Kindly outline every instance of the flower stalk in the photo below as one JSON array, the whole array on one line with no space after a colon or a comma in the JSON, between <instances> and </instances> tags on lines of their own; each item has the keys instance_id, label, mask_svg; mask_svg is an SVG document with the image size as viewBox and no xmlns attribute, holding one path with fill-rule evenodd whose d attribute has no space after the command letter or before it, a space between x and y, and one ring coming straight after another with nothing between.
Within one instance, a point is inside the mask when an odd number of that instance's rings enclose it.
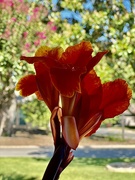
<instances>
[{"instance_id":1,"label":"flower stalk","mask_svg":"<svg viewBox=\"0 0 135 180\"><path fill-rule=\"evenodd\" d=\"M55 150L54 154L49 163L42 179L43 180L55 180L59 179L59 176L61 172L61 165L66 155L66 150L67 148L65 144L63 143L61 143L59 147Z\"/></svg>"}]
</instances>

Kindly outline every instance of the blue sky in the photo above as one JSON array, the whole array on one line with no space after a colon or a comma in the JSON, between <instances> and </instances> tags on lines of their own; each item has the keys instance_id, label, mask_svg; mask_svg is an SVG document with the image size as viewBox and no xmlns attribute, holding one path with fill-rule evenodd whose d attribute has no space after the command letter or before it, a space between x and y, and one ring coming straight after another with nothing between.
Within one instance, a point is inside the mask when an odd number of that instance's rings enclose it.
<instances>
[{"instance_id":1,"label":"blue sky","mask_svg":"<svg viewBox=\"0 0 135 180\"><path fill-rule=\"evenodd\" d=\"M72 19L74 19L78 21L79 22L81 22L81 17L79 13L80 12L74 12L67 9L66 9L62 11L61 10L61 15L62 19L66 19L65 18L69 19L69 23L71 21L72 23ZM85 8L86 9L93 10L92 0L86 0L86 3L83 4ZM128 11L130 12L130 1L128 0L123 0L123 3L125 7L127 10ZM53 4L56 5L58 4L56 3L60 0L52 0Z\"/></svg>"}]
</instances>

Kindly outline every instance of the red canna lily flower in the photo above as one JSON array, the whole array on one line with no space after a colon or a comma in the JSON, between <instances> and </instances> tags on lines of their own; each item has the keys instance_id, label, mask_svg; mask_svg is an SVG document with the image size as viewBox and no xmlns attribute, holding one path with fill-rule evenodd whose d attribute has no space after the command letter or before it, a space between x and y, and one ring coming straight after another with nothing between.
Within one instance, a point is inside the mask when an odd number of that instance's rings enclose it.
<instances>
[{"instance_id":1,"label":"red canna lily flower","mask_svg":"<svg viewBox=\"0 0 135 180\"><path fill-rule=\"evenodd\" d=\"M72 46L68 47L64 52L62 48L58 47L57 48L41 47L37 52L35 57L28 57L22 56L21 59L27 61L28 63L32 63L41 62L48 68L50 76L52 83L57 90L64 96L71 97L73 96L75 92L77 92L81 93L80 80L82 75L86 74L88 72L99 62L103 55L107 53L107 51L97 53L96 57L92 57L92 54L93 50L90 42L84 41L79 44Z\"/></svg>"},{"instance_id":2,"label":"red canna lily flower","mask_svg":"<svg viewBox=\"0 0 135 180\"><path fill-rule=\"evenodd\" d=\"M73 159L73 153L70 149L76 149L80 141L83 137L93 135L100 126L104 119L111 118L124 112L128 108L132 93L125 80L119 79L102 84L100 79L93 69L107 51L99 52L93 58L92 55L93 50L90 42L84 41L76 45L68 47L65 51L61 47L51 48L44 46L40 47L36 52L34 57L28 57L22 56L21 59L26 61L31 64L34 64L35 71L36 73L25 76L19 80L16 86L16 90L20 91L20 95L27 96L35 93L38 99L44 101L52 113L50 119L51 128L55 147L54 154L49 164L43 177L44 180L57 180L61 172L62 172Z\"/></svg>"}]
</instances>

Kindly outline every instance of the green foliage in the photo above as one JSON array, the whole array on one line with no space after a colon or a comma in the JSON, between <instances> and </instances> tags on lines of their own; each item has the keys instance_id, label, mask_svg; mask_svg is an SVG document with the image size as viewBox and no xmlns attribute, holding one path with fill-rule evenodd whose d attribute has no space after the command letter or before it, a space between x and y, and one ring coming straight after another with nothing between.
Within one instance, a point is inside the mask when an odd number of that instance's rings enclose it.
<instances>
[{"instance_id":1,"label":"green foliage","mask_svg":"<svg viewBox=\"0 0 135 180\"><path fill-rule=\"evenodd\" d=\"M36 99L31 100L33 101L27 101L21 105L20 109L22 112L25 118L25 121L32 124L33 127L36 127L45 128L47 131L49 127L50 112L49 109L48 109L43 101L39 101Z\"/></svg>"},{"instance_id":2,"label":"green foliage","mask_svg":"<svg viewBox=\"0 0 135 180\"><path fill-rule=\"evenodd\" d=\"M64 170L62 175L60 176L60 180L72 180L70 179L78 180L91 179L100 180L104 179L105 180L111 179L116 180L121 180L121 179L125 180L130 179L130 180L134 180L134 173L128 173L124 172L124 173L113 172L109 171L105 168L107 164L114 162L135 162L135 159L125 158L123 159L119 158L109 159L111 158L106 159L106 158L102 159L98 158L75 158L68 167ZM48 163L49 159L37 158L0 158L0 179L5 180L41 180L44 172L44 170Z\"/></svg>"},{"instance_id":3,"label":"green foliage","mask_svg":"<svg viewBox=\"0 0 135 180\"><path fill-rule=\"evenodd\" d=\"M33 70L26 63L22 62L18 62L18 60L22 54L25 55L29 55L33 54L39 45L46 41L47 36L49 37L48 31L49 33L55 31L54 26L51 22L48 22L48 24L44 24L42 21L47 15L47 11L46 7L42 5L37 1L29 3L27 2L29 1L24 1L18 2L20 1L15 0L12 6L5 1L4 1L0 5L0 17L1 21L0 26L0 74L3 79L2 78L3 86L4 86L3 78L4 79L7 79L6 75L10 72L10 76L14 79L15 83L21 74L22 77L22 74Z\"/></svg>"},{"instance_id":4,"label":"green foliage","mask_svg":"<svg viewBox=\"0 0 135 180\"><path fill-rule=\"evenodd\" d=\"M75 0L73 1L59 1L54 12L53 10L47 18L57 24L57 31L54 36L55 37L53 41L54 44L60 44L64 47L77 43L83 40L87 40L91 42L93 46L94 51L97 52L103 50L110 50L106 56L106 60L101 60L105 62L98 64L98 73L104 81L110 80L116 78L122 78L126 80L133 90L134 93L135 89L135 50L134 48L135 40L134 36L135 32L135 22L134 15L135 17L134 11L135 7L132 0L129 1L128 11L124 5L124 1L101 1L103 0L90 1L93 7L91 9L87 9L82 5L86 2L82 0L80 1ZM77 22L74 18L71 23L68 22L69 18L62 20L60 13L64 9L71 10L74 12L79 12L82 19L82 21ZM135 96L133 92L133 98Z\"/></svg>"},{"instance_id":5,"label":"green foliage","mask_svg":"<svg viewBox=\"0 0 135 180\"><path fill-rule=\"evenodd\" d=\"M67 7L68 7L69 10L76 11L78 10L79 11L83 9L83 7L82 0L77 0L79 1L74 0L70 1L71 0L64 0L66 1L61 1L61 6L63 9L67 9ZM68 5L68 6L67 6L67 5Z\"/></svg>"},{"instance_id":6,"label":"green foliage","mask_svg":"<svg viewBox=\"0 0 135 180\"><path fill-rule=\"evenodd\" d=\"M101 63L100 61L99 63L95 68L96 71L98 76L102 78L101 79L102 83L109 82L107 81L112 81L114 78L113 74L114 70L111 68L110 67L107 63L107 61L105 57L102 61L101 59Z\"/></svg>"},{"instance_id":7,"label":"green foliage","mask_svg":"<svg viewBox=\"0 0 135 180\"><path fill-rule=\"evenodd\" d=\"M14 0L8 1L4 0L0 3L0 117L2 117L3 110L6 113L12 104L12 99L16 99L14 91L15 85L19 78L28 73L33 73L33 67L22 61L19 61L20 56L23 55L28 56L33 55L39 45L47 42L47 39L51 33L55 32L56 28L50 20L46 25L43 21L46 17L48 13L47 7L43 5L39 0L31 2L26 0L20 0L22 1ZM38 107L33 107L34 109ZM10 116L10 114L6 116ZM32 118L36 118L35 116ZM1 124L1 119L0 122Z\"/></svg>"}]
</instances>

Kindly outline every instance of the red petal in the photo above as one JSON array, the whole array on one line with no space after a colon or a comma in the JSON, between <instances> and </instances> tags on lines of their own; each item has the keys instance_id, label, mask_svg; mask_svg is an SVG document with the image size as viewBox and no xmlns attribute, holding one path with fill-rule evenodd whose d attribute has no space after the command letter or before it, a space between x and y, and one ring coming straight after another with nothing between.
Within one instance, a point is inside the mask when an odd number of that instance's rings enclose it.
<instances>
[{"instance_id":1,"label":"red petal","mask_svg":"<svg viewBox=\"0 0 135 180\"><path fill-rule=\"evenodd\" d=\"M24 60L29 63L32 64L37 62L41 62L45 63L45 64L48 68L53 67L58 67L62 65L60 64L59 59L61 58L63 51L63 49L59 47L53 48L52 49L46 46L41 46L36 52L34 57L29 57L21 56L21 60Z\"/></svg>"},{"instance_id":2,"label":"red petal","mask_svg":"<svg viewBox=\"0 0 135 180\"><path fill-rule=\"evenodd\" d=\"M35 75L29 75L22 77L18 82L16 86L16 90L19 91L20 91L20 95L24 96L28 96L34 93L38 90L37 88Z\"/></svg>"},{"instance_id":3,"label":"red petal","mask_svg":"<svg viewBox=\"0 0 135 180\"><path fill-rule=\"evenodd\" d=\"M97 90L101 85L101 81L100 78L99 78L94 70L91 71L86 75L82 81L81 85L82 89L82 92L89 94L87 95L95 94Z\"/></svg>"},{"instance_id":4,"label":"red petal","mask_svg":"<svg viewBox=\"0 0 135 180\"><path fill-rule=\"evenodd\" d=\"M78 122L78 127L81 128L90 118L91 117L95 114L99 112L99 107L101 103L102 97L102 87L100 79L96 74L95 71L91 71L90 73L86 75L86 76L83 80L81 85L82 89L82 97L80 101L80 107L77 107L78 108L75 116ZM79 102L78 105L79 106Z\"/></svg>"},{"instance_id":5,"label":"red petal","mask_svg":"<svg viewBox=\"0 0 135 180\"><path fill-rule=\"evenodd\" d=\"M37 57L40 57L47 56L49 52L49 51L52 49L47 46L40 46L35 53L36 58Z\"/></svg>"},{"instance_id":6,"label":"red petal","mask_svg":"<svg viewBox=\"0 0 135 180\"><path fill-rule=\"evenodd\" d=\"M103 109L104 111L103 119L107 118L111 118L122 113L128 108L130 99L131 99L132 93L131 89L129 88L127 82L121 79L117 79L117 80L103 84L103 94L102 103L100 109Z\"/></svg>"},{"instance_id":7,"label":"red petal","mask_svg":"<svg viewBox=\"0 0 135 180\"><path fill-rule=\"evenodd\" d=\"M62 133L64 138L66 142L71 148L75 150L77 147L79 143L79 136L76 124L75 118L72 116L63 116L62 119Z\"/></svg>"},{"instance_id":8,"label":"red petal","mask_svg":"<svg viewBox=\"0 0 135 180\"><path fill-rule=\"evenodd\" d=\"M102 122L100 119L94 126L92 130L87 134L86 133L85 138L86 136L90 136L96 132L100 126Z\"/></svg>"},{"instance_id":9,"label":"red petal","mask_svg":"<svg viewBox=\"0 0 135 180\"><path fill-rule=\"evenodd\" d=\"M61 58L63 51L64 50L60 47L52 48L52 49L45 46L42 46L42 47L38 49L35 55L36 56L38 56L39 60L41 56L42 57L41 61L49 68L54 67L60 67L62 66L59 60Z\"/></svg>"},{"instance_id":10,"label":"red petal","mask_svg":"<svg viewBox=\"0 0 135 180\"><path fill-rule=\"evenodd\" d=\"M30 64L41 62L44 63L45 66L49 68L52 67L59 67L60 66L61 67L62 66L59 61L56 60L50 56L46 56L45 58L45 56L41 57L29 57L21 56L21 58L19 59L24 60Z\"/></svg>"},{"instance_id":11,"label":"red petal","mask_svg":"<svg viewBox=\"0 0 135 180\"><path fill-rule=\"evenodd\" d=\"M74 94L71 98L63 96L61 96L62 111L64 117L65 116L72 116L73 115L73 111L75 106L76 96L76 94Z\"/></svg>"},{"instance_id":12,"label":"red petal","mask_svg":"<svg viewBox=\"0 0 135 180\"><path fill-rule=\"evenodd\" d=\"M85 125L81 127L78 131L79 131L79 134L80 138L84 137L85 136L92 131L93 131L93 128L94 130L96 126L99 122L102 116L102 114L100 113L98 113L96 114L89 119Z\"/></svg>"},{"instance_id":13,"label":"red petal","mask_svg":"<svg viewBox=\"0 0 135 180\"><path fill-rule=\"evenodd\" d=\"M22 56L21 55L20 60L24 60L30 64L32 64L36 62L43 61L44 61L44 57L30 57Z\"/></svg>"},{"instance_id":14,"label":"red petal","mask_svg":"<svg viewBox=\"0 0 135 180\"><path fill-rule=\"evenodd\" d=\"M108 53L108 51L104 51L102 52L98 52L95 57L92 58L89 62L87 66L87 72L91 71L95 65L99 62L104 55Z\"/></svg>"},{"instance_id":15,"label":"red petal","mask_svg":"<svg viewBox=\"0 0 135 180\"><path fill-rule=\"evenodd\" d=\"M38 100L44 101L42 100L44 100L41 95L39 91L36 91L35 94Z\"/></svg>"},{"instance_id":16,"label":"red petal","mask_svg":"<svg viewBox=\"0 0 135 180\"><path fill-rule=\"evenodd\" d=\"M66 64L72 65L78 67L82 67L86 66L88 62L91 58L92 50L93 52L91 44L92 43L85 41L82 42L76 45L68 47L63 54L62 57L61 61L65 63Z\"/></svg>"},{"instance_id":17,"label":"red petal","mask_svg":"<svg viewBox=\"0 0 135 180\"><path fill-rule=\"evenodd\" d=\"M57 105L58 107L58 100L59 96L58 92L54 87L52 84L49 73L49 72L45 65L41 62L34 64L36 72L36 80L38 88L39 91L46 104L49 108L52 111Z\"/></svg>"},{"instance_id":18,"label":"red petal","mask_svg":"<svg viewBox=\"0 0 135 180\"><path fill-rule=\"evenodd\" d=\"M57 48L53 48L49 51L48 56L55 60L59 60L62 56L63 50L61 47L55 47Z\"/></svg>"},{"instance_id":19,"label":"red petal","mask_svg":"<svg viewBox=\"0 0 135 180\"><path fill-rule=\"evenodd\" d=\"M55 107L53 111L52 112L50 120L51 129L54 141L55 146L56 145L57 137L61 138L60 137L60 123L57 118L57 123L55 117L57 116L59 109L59 107Z\"/></svg>"},{"instance_id":20,"label":"red petal","mask_svg":"<svg viewBox=\"0 0 135 180\"><path fill-rule=\"evenodd\" d=\"M72 97L75 91L80 92L81 92L80 85L80 76L84 71L84 69L73 70L69 69L52 68L51 67L50 72L52 81L56 89L63 95L68 97Z\"/></svg>"}]
</instances>

